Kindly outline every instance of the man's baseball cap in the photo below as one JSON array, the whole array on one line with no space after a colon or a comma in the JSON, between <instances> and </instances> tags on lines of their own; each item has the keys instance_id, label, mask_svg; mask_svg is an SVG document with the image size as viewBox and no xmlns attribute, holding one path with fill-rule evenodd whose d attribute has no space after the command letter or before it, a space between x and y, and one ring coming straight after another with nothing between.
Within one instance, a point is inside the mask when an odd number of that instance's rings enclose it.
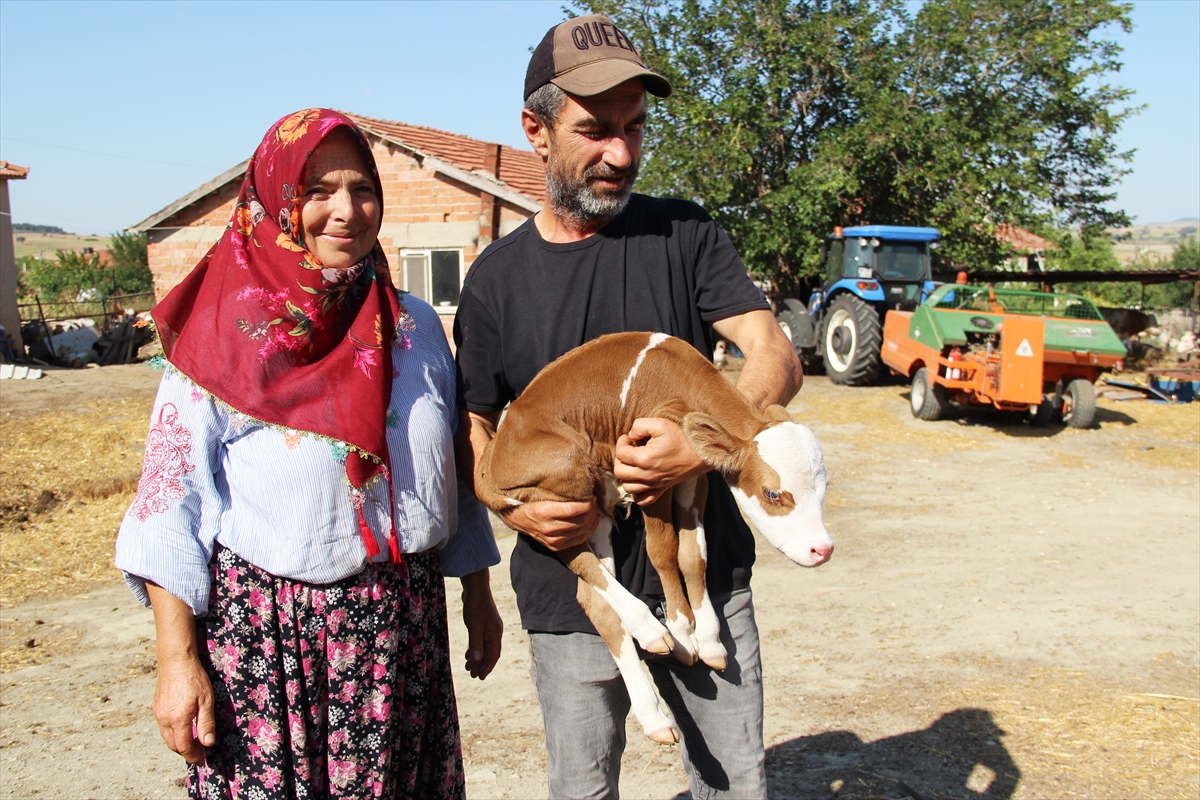
<instances>
[{"instance_id":1,"label":"man's baseball cap","mask_svg":"<svg viewBox=\"0 0 1200 800\"><path fill-rule=\"evenodd\" d=\"M589 15L568 20L550 29L535 50L528 65L524 91L524 99L548 83L554 83L569 94L585 97L596 95L635 77L641 77L647 91L659 97L668 97L673 89L666 79L646 68L641 57L628 37L615 26L609 18L601 15Z\"/></svg>"}]
</instances>

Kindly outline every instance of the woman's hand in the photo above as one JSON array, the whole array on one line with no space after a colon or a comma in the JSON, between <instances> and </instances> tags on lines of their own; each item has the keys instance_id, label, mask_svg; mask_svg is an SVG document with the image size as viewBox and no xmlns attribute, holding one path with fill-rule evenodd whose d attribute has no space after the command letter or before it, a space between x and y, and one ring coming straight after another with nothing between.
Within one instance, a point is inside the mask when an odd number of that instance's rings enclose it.
<instances>
[{"instance_id":1,"label":"woman's hand","mask_svg":"<svg viewBox=\"0 0 1200 800\"><path fill-rule=\"evenodd\" d=\"M498 661L501 651L503 623L495 604L490 587L489 572L487 568L461 577L462 591L463 619L468 631L468 646L465 666L473 678L484 679L489 675Z\"/></svg>"},{"instance_id":2,"label":"woman's hand","mask_svg":"<svg viewBox=\"0 0 1200 800\"><path fill-rule=\"evenodd\" d=\"M171 750L181 754L190 764L203 764L205 760L203 747L212 747L216 743L213 707L213 693L209 679L198 658L193 655L189 658L167 661L160 657L158 661L158 677L152 708L164 741Z\"/></svg>"},{"instance_id":3,"label":"woman's hand","mask_svg":"<svg viewBox=\"0 0 1200 800\"><path fill-rule=\"evenodd\" d=\"M640 507L656 502L666 489L694 476L707 472L710 468L696 456L678 424L662 418L640 418L635 420L629 434L620 436L614 449L614 474Z\"/></svg>"},{"instance_id":4,"label":"woman's hand","mask_svg":"<svg viewBox=\"0 0 1200 800\"><path fill-rule=\"evenodd\" d=\"M164 741L171 750L180 754L191 764L203 764L205 760L203 747L212 747L216 743L213 693L210 681L197 655L195 639L195 623L191 607L154 583L147 582L147 590L150 597L155 620L158 675L152 709Z\"/></svg>"}]
</instances>

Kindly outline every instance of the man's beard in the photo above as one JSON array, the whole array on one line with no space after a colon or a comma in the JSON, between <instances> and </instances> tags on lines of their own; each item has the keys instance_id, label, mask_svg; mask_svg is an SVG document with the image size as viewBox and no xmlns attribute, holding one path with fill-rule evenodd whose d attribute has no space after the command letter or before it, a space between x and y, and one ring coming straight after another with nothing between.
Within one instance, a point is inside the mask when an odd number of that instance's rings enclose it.
<instances>
[{"instance_id":1,"label":"man's beard","mask_svg":"<svg viewBox=\"0 0 1200 800\"><path fill-rule=\"evenodd\" d=\"M555 215L568 221L578 228L587 228L604 225L613 220L627 206L638 171L637 161L624 170L617 170L602 162L586 169L580 178L569 174L565 165L552 153L548 161L546 176L547 192L550 205ZM592 179L612 179L620 177L627 178L621 189L614 192L597 191L591 184Z\"/></svg>"}]
</instances>

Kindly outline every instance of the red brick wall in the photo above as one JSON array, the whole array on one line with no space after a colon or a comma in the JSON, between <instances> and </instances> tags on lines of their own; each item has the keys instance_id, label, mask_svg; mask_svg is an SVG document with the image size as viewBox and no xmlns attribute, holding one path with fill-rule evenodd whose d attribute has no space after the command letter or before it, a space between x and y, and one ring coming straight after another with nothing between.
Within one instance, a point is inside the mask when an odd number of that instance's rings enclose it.
<instances>
[{"instance_id":1,"label":"red brick wall","mask_svg":"<svg viewBox=\"0 0 1200 800\"><path fill-rule=\"evenodd\" d=\"M397 146L373 138L372 144L384 193L384 224L429 223L479 223L487 205L479 190L422 168L412 156ZM156 296L160 299L188 273L223 232L229 220L241 183L240 176L221 188L178 212L150 232L149 265L154 278ZM386 235L381 235L380 240L396 278L400 246L416 247L441 246L440 242L423 244L411 238L405 245ZM500 201L500 222L526 219L531 213L527 211ZM472 263L482 248L474 235L461 243L465 267ZM485 238L488 232L485 226L482 232Z\"/></svg>"}]
</instances>

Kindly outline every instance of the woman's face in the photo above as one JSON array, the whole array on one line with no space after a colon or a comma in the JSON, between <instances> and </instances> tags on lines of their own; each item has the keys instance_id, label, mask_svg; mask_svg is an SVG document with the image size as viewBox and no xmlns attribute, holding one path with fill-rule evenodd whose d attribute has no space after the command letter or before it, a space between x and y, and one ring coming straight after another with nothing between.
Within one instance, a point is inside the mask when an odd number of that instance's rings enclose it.
<instances>
[{"instance_id":1,"label":"woman's face","mask_svg":"<svg viewBox=\"0 0 1200 800\"><path fill-rule=\"evenodd\" d=\"M347 131L338 130L326 138L307 160L299 205L303 245L328 268L343 269L351 267L367 255L375 244L380 226L382 205L363 155L352 134Z\"/></svg>"}]
</instances>

